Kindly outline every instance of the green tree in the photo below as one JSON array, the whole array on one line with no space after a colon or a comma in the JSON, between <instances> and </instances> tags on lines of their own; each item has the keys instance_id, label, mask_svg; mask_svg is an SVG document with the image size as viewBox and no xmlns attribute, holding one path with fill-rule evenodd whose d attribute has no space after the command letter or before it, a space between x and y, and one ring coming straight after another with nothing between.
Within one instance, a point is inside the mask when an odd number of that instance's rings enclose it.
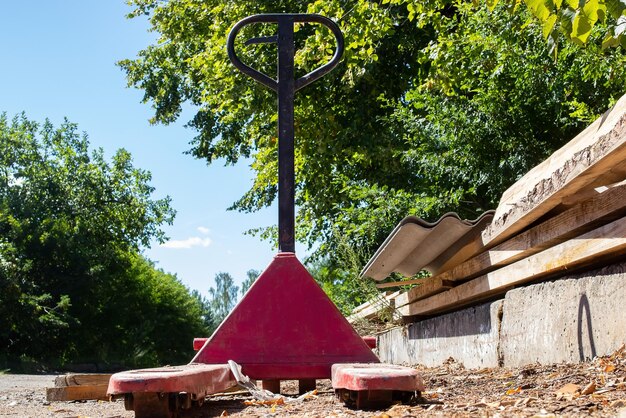
<instances>
[{"instance_id":1,"label":"green tree","mask_svg":"<svg viewBox=\"0 0 626 418\"><path fill-rule=\"evenodd\" d=\"M169 362L185 357L181 353L190 353L192 335L203 333L199 306L175 277L154 269L152 264L138 254L153 238L162 242L165 237L159 226L172 221L174 214L168 198L152 199L154 188L149 185L150 173L134 167L129 153L123 149L116 152L111 162L107 162L101 149L90 152L87 136L79 132L76 125L67 121L57 128L47 121L40 125L21 115L10 120L3 113L0 117L0 322L0 361L12 367L29 358L56 367L70 362L85 361L149 365L158 362Z\"/></svg>"},{"instance_id":2,"label":"green tree","mask_svg":"<svg viewBox=\"0 0 626 418\"><path fill-rule=\"evenodd\" d=\"M211 312L215 319L215 324L220 324L233 309L236 304L239 287L235 285L232 276L228 273L220 272L215 275L215 287L211 287L209 290Z\"/></svg>"},{"instance_id":3,"label":"green tree","mask_svg":"<svg viewBox=\"0 0 626 418\"><path fill-rule=\"evenodd\" d=\"M201 316L204 326L207 331L206 336L211 335L220 323L216 323L213 312L212 312L210 300L200 294L197 290L193 290L192 295L198 302L198 303L201 308Z\"/></svg>"},{"instance_id":4,"label":"green tree","mask_svg":"<svg viewBox=\"0 0 626 418\"><path fill-rule=\"evenodd\" d=\"M98 292L95 308L85 313L81 319L85 325L75 339L87 343L87 348L77 347L77 357L95 362L114 363L121 363L129 367L143 367L167 364L176 364L187 363L193 356L192 342L194 337L206 337L211 331L206 320L203 304L173 275L154 268L154 264L137 254L127 254L127 268L116 277L109 277L108 287ZM104 327L100 324L105 320L112 325ZM97 334L94 329L100 330Z\"/></svg>"},{"instance_id":5,"label":"green tree","mask_svg":"<svg viewBox=\"0 0 626 418\"><path fill-rule=\"evenodd\" d=\"M594 28L602 34L601 43L602 49L620 46L626 49L626 2L622 0L584 0L580 1L524 0L525 5L535 18L539 21L544 38L548 40L550 52L556 57L559 38L558 33L562 34L569 40L578 45L584 45L590 38ZM519 3L518 0L508 2L508 7L514 11ZM487 3L491 9L497 5L498 0L488 0Z\"/></svg>"},{"instance_id":6,"label":"green tree","mask_svg":"<svg viewBox=\"0 0 626 418\"><path fill-rule=\"evenodd\" d=\"M543 38L541 23L536 23L525 8L511 14L506 2L493 6L491 14L486 7L453 0L371 2L363 0L347 3L338 0L234 2L187 0L135 0L132 16L147 15L160 40L139 53L137 58L121 61L130 85L142 89L155 110L152 123L168 123L179 118L182 104L189 101L199 110L188 124L199 133L191 142L190 154L211 162L219 158L233 164L243 157L251 157L256 175L251 188L231 208L251 212L272 203L276 195L276 115L274 94L233 69L226 56L225 42L228 31L237 20L254 13L289 11L319 13L337 20L346 36L346 51L341 65L327 76L297 93L295 113L296 126L297 238L316 250L311 260L323 260L329 269L347 269L340 262L341 239L359 248L363 263L400 219L409 214L435 219L449 209L468 217L495 206L502 191L614 103L626 88L623 49L601 50L601 40L612 22L596 22L584 49L569 41L556 51L556 61L547 53L549 48ZM302 74L328 59L333 50L332 36L319 26L302 24L297 33L298 52L295 60ZM242 59L270 73L275 71L275 45L238 45ZM241 35L242 41L252 36L273 33L272 28L258 25ZM264 237L275 237L275 229L256 230ZM336 282L343 283L341 271Z\"/></svg>"},{"instance_id":7,"label":"green tree","mask_svg":"<svg viewBox=\"0 0 626 418\"><path fill-rule=\"evenodd\" d=\"M260 271L252 269L251 269L246 272L246 278L242 283L241 287L240 292L241 297L243 297L248 290L259 276L261 273Z\"/></svg>"}]
</instances>

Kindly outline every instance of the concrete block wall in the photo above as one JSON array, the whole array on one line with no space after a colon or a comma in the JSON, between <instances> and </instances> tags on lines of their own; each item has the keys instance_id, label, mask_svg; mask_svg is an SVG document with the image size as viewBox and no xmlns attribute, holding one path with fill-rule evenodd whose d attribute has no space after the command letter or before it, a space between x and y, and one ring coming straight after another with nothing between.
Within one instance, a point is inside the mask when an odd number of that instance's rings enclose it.
<instances>
[{"instance_id":1,"label":"concrete block wall","mask_svg":"<svg viewBox=\"0 0 626 418\"><path fill-rule=\"evenodd\" d=\"M422 364L428 366L435 366L441 364L451 357L458 361L462 361L467 368L498 367L498 345L500 317L502 308L502 301L496 301L449 314L393 329L378 337L378 354L381 361L387 363L408 365L413 364Z\"/></svg>"},{"instance_id":2,"label":"concrete block wall","mask_svg":"<svg viewBox=\"0 0 626 418\"><path fill-rule=\"evenodd\" d=\"M390 330L378 337L378 350L380 361L398 364L422 364L435 367L451 357L468 368L476 368L501 366L512 367L533 363L548 364L566 362L576 362L612 353L626 342L626 260L597 270L574 275L557 280L510 290L503 299L421 321Z\"/></svg>"}]
</instances>

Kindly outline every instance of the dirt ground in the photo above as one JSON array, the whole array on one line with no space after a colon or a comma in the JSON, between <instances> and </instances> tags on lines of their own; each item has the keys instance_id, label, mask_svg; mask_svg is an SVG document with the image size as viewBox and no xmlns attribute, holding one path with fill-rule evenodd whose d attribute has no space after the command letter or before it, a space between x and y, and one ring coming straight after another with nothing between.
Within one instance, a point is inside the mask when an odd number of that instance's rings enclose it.
<instances>
[{"instance_id":1,"label":"dirt ground","mask_svg":"<svg viewBox=\"0 0 626 418\"><path fill-rule=\"evenodd\" d=\"M424 379L427 390L408 405L395 405L383 411L360 411L349 409L336 399L328 381L318 381L318 394L304 401L271 406L248 406L254 399L242 394L209 397L201 409L182 415L195 418L223 416L238 417L395 417L439 416L452 417L480 416L499 417L556 417L561 416L626 417L626 350L622 348L612 355L584 363L543 366L537 365L513 369L502 368L494 369L466 370L452 360L438 368L418 367ZM53 385L54 376L12 375L0 375L0 416L69 418L74 417L133 417L133 413L124 410L123 402L46 402L45 387ZM283 382L282 392L286 395L295 396L296 386L290 382Z\"/></svg>"}]
</instances>

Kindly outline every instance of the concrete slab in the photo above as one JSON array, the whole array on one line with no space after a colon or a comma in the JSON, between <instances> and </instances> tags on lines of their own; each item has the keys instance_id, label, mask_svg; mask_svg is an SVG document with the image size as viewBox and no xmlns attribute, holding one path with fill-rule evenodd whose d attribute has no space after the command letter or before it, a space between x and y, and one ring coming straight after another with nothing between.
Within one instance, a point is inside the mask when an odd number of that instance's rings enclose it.
<instances>
[{"instance_id":1,"label":"concrete slab","mask_svg":"<svg viewBox=\"0 0 626 418\"><path fill-rule=\"evenodd\" d=\"M577 362L598 356L612 353L626 341L626 261L593 271L552 282L538 284L509 291L505 296L500 341L500 354L504 366L520 366L532 363L550 364L564 362Z\"/></svg>"},{"instance_id":2,"label":"concrete slab","mask_svg":"<svg viewBox=\"0 0 626 418\"><path fill-rule=\"evenodd\" d=\"M567 362L578 362L598 356L611 354L626 342L626 260L606 267L549 282L531 285L509 291L503 300L482 305L414 323L407 326L396 328L378 337L379 357L382 362L408 365L423 364L427 366L439 366L450 357L463 364L466 368L476 368L501 366L516 367L533 363L548 364Z\"/></svg>"},{"instance_id":3,"label":"concrete slab","mask_svg":"<svg viewBox=\"0 0 626 418\"><path fill-rule=\"evenodd\" d=\"M500 321L502 301L496 301L407 325L393 329L378 337L378 352L381 362L396 364L422 364L428 366L436 366L441 364L451 357L468 368L496 367L499 363L498 354L498 348Z\"/></svg>"}]
</instances>

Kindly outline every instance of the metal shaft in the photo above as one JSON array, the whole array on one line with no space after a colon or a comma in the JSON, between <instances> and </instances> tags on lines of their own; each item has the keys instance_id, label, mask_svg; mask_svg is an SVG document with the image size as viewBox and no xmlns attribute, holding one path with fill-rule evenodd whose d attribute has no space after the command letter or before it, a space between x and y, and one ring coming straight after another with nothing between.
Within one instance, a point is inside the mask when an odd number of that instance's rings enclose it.
<instances>
[{"instance_id":1,"label":"metal shaft","mask_svg":"<svg viewBox=\"0 0 626 418\"><path fill-rule=\"evenodd\" d=\"M279 252L295 252L295 184L294 161L294 97L295 93L294 60L295 48L294 41L293 18L287 14L278 21L278 133L278 208Z\"/></svg>"}]
</instances>

